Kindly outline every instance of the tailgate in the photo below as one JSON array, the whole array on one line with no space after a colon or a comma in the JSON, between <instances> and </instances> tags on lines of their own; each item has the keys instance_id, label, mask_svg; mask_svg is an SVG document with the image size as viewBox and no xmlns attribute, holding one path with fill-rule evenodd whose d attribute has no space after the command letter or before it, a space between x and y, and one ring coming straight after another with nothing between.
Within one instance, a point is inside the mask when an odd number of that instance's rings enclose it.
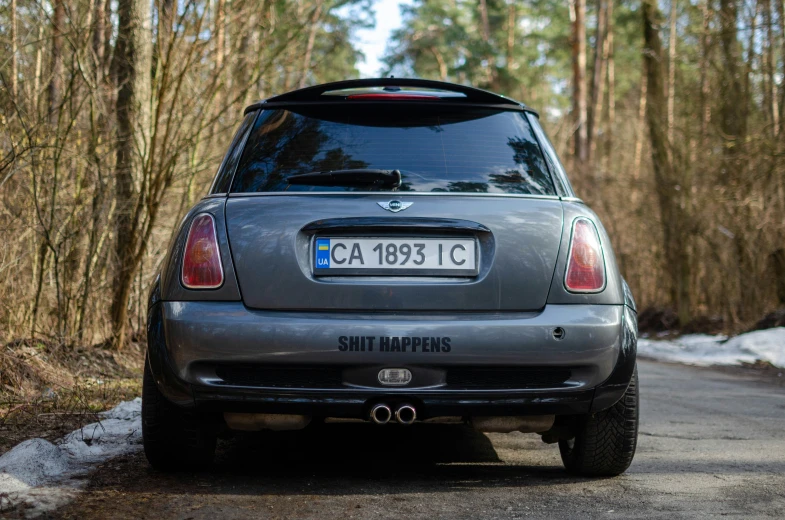
<instances>
[{"instance_id":1,"label":"tailgate","mask_svg":"<svg viewBox=\"0 0 785 520\"><path fill-rule=\"evenodd\" d=\"M406 195L397 193L359 194L321 194L230 195L226 207L226 224L235 269L244 304L253 309L310 310L450 311L529 311L542 309L545 305L559 250L563 223L562 207L559 200L533 197L499 197L452 195ZM406 269L338 269L333 272L316 267L317 245L330 243L342 243L340 260L348 260L354 243L363 247L367 262L374 244L423 245L434 251L444 247L444 256L458 244L460 253L474 249L475 257L458 269L438 271L433 260L429 258L426 270L418 271L409 263ZM404 211L393 213L382 208L392 200L413 203ZM386 256L377 248L382 263Z\"/></svg>"}]
</instances>

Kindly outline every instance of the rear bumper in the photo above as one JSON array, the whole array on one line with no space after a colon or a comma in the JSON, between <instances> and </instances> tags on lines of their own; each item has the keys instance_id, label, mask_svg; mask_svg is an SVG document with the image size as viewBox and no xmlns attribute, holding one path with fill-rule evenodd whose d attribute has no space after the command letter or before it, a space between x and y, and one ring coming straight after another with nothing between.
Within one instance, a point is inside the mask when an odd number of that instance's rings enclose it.
<instances>
[{"instance_id":1,"label":"rear bumper","mask_svg":"<svg viewBox=\"0 0 785 520\"><path fill-rule=\"evenodd\" d=\"M181 406L195 406L226 411L251 411L337 417L364 417L372 403L406 401L417 405L419 418L453 415L579 414L606 408L617 401L626 389L634 368L637 333L634 312L622 305L549 305L540 313L436 314L334 313L250 311L239 302L162 302L151 306L148 319L149 363L163 394ZM223 380L220 366L262 367L336 367L344 379L334 386L301 384L297 389ZM536 388L460 388L450 384L449 375L453 369L512 369L516 367L539 370L567 369L568 378L553 385L541 384ZM415 376L411 384L403 388L385 387L369 376L384 367L409 368ZM556 340L552 331L558 326L565 330L564 338ZM395 342L395 337L402 350L382 348Z\"/></svg>"}]
</instances>

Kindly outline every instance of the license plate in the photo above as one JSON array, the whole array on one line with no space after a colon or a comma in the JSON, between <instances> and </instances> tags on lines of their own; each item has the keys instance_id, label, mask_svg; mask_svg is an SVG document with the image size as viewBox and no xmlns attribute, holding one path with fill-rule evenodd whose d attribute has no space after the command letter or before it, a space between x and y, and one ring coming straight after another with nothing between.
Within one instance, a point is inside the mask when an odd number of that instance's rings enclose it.
<instances>
[{"instance_id":1,"label":"license plate","mask_svg":"<svg viewBox=\"0 0 785 520\"><path fill-rule=\"evenodd\" d=\"M477 276L478 268L476 240L469 238L371 238L319 237L313 241L314 257L314 275L347 275L434 276Z\"/></svg>"}]
</instances>

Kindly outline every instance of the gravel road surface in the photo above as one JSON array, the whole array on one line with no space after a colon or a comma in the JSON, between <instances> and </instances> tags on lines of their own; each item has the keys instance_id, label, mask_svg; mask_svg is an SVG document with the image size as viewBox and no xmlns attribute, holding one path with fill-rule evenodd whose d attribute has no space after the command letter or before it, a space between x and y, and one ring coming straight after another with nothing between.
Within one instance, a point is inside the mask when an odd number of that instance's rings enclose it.
<instances>
[{"instance_id":1,"label":"gravel road surface","mask_svg":"<svg viewBox=\"0 0 785 520\"><path fill-rule=\"evenodd\" d=\"M462 426L426 425L407 428L358 425L329 425L298 432L257 434L221 443L216 467L212 472L165 475L150 470L142 454L116 459L104 465L93 476L86 492L54 516L58 518L119 518L194 519L237 518L278 519L411 518L415 519L616 518L696 518L731 517L748 518L785 517L785 387L726 372L640 361L642 415L638 451L630 470L621 477L605 479L574 478L564 473L556 446L543 444L535 434L482 435Z\"/></svg>"}]
</instances>

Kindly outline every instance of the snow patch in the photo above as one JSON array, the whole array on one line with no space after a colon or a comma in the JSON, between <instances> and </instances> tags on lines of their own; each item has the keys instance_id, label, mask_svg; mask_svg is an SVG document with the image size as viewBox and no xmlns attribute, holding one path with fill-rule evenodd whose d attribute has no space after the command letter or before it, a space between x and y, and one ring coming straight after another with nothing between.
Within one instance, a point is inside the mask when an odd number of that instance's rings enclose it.
<instances>
[{"instance_id":1,"label":"snow patch","mask_svg":"<svg viewBox=\"0 0 785 520\"><path fill-rule=\"evenodd\" d=\"M96 465L109 459L141 449L141 399L137 398L132 401L123 402L110 411L103 413L100 421L86 426L67 435L54 444L42 439L31 439L21 443L0 457L0 513L17 508L30 518L50 512L70 501L86 483L82 478Z\"/></svg>"},{"instance_id":2,"label":"snow patch","mask_svg":"<svg viewBox=\"0 0 785 520\"><path fill-rule=\"evenodd\" d=\"M785 327L781 327L745 333L730 339L724 336L687 335L671 340L655 340L642 338L638 339L638 353L642 356L660 360L703 366L716 365L737 365L743 363L752 363L761 360L779 367L785 367Z\"/></svg>"}]
</instances>

